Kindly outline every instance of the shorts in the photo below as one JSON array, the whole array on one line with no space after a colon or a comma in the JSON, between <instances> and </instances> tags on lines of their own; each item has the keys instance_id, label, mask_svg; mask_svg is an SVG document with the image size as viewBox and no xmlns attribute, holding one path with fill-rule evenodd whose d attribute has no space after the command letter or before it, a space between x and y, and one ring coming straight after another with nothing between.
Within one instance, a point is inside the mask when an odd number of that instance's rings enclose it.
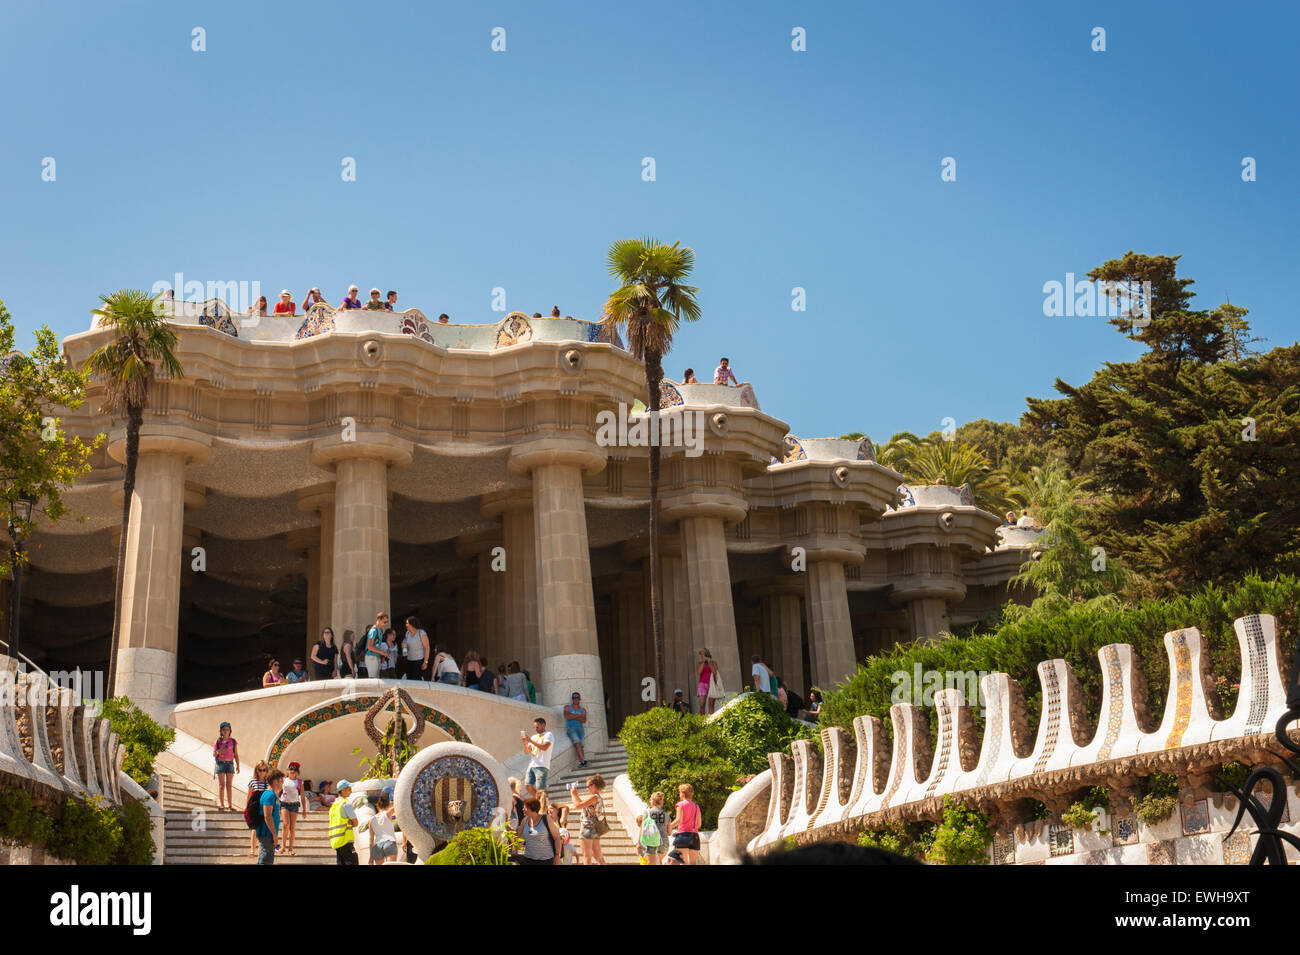
<instances>
[{"instance_id":1,"label":"shorts","mask_svg":"<svg viewBox=\"0 0 1300 955\"><path fill-rule=\"evenodd\" d=\"M295 813L295 814L299 812L301 807L301 802L286 802L282 800L280 804L282 809L288 812Z\"/></svg>"},{"instance_id":2,"label":"shorts","mask_svg":"<svg viewBox=\"0 0 1300 955\"><path fill-rule=\"evenodd\" d=\"M700 838L698 832L677 832L673 838L673 848L700 851Z\"/></svg>"},{"instance_id":3,"label":"shorts","mask_svg":"<svg viewBox=\"0 0 1300 955\"><path fill-rule=\"evenodd\" d=\"M438 682L448 685L458 686L461 685L461 677L459 673L445 672L438 678Z\"/></svg>"},{"instance_id":4,"label":"shorts","mask_svg":"<svg viewBox=\"0 0 1300 955\"><path fill-rule=\"evenodd\" d=\"M707 697L709 690L709 683L700 683L697 688L697 695L701 697Z\"/></svg>"},{"instance_id":5,"label":"shorts","mask_svg":"<svg viewBox=\"0 0 1300 955\"><path fill-rule=\"evenodd\" d=\"M537 790L545 790L549 773L549 768L543 767L530 767L527 772L526 779L526 784L533 785Z\"/></svg>"},{"instance_id":6,"label":"shorts","mask_svg":"<svg viewBox=\"0 0 1300 955\"><path fill-rule=\"evenodd\" d=\"M229 761L217 760L215 763L215 775L234 775L235 772L233 760Z\"/></svg>"},{"instance_id":7,"label":"shorts","mask_svg":"<svg viewBox=\"0 0 1300 955\"><path fill-rule=\"evenodd\" d=\"M396 859L398 855L398 846L393 840L384 840L373 844L370 851L370 855L372 859Z\"/></svg>"},{"instance_id":8,"label":"shorts","mask_svg":"<svg viewBox=\"0 0 1300 955\"><path fill-rule=\"evenodd\" d=\"M566 726L566 735L569 740L576 745L582 744L585 738L585 729L583 725L579 723L576 723Z\"/></svg>"},{"instance_id":9,"label":"shorts","mask_svg":"<svg viewBox=\"0 0 1300 955\"><path fill-rule=\"evenodd\" d=\"M661 837L660 844L655 846L647 846L639 842L637 846L639 856L644 857L649 854L662 854L667 853L666 838L661 830Z\"/></svg>"},{"instance_id":10,"label":"shorts","mask_svg":"<svg viewBox=\"0 0 1300 955\"><path fill-rule=\"evenodd\" d=\"M595 840L599 838L596 827L596 820L584 817L579 834L579 838L585 840Z\"/></svg>"}]
</instances>

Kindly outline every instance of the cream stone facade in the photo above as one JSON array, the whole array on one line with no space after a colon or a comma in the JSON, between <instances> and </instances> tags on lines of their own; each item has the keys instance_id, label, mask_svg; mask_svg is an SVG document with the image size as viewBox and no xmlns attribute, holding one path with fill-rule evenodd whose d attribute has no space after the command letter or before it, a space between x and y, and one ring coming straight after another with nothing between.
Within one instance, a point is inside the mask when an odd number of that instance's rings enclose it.
<instances>
[{"instance_id":1,"label":"cream stone facade","mask_svg":"<svg viewBox=\"0 0 1300 955\"><path fill-rule=\"evenodd\" d=\"M473 648L495 666L515 660L531 671L543 706L560 705L576 689L592 704L592 732L602 740L607 728L599 702L609 694L613 724L642 709L643 680L655 673L649 610L648 453L643 443L603 441L601 412L638 422L629 409L646 394L643 367L596 323L512 314L492 325L431 325L420 312L337 311L321 305L305 317L243 319L214 303L179 306L173 316L184 377L156 381L150 392L126 545L119 689L152 710L258 686L267 658L305 657L323 626L360 631L381 611L419 616L432 641L460 659ZM749 683L749 655L759 653L798 692L841 679L870 651L977 619L1000 604L1033 539L1000 539L998 518L977 508L967 490L940 487L900 488L900 475L874 462L869 441L794 438L785 423L760 409L754 388L664 383L662 428L699 439L662 448L660 567L669 686L695 701L697 649L711 649L730 693ZM22 611L23 651L48 670L107 667L120 513L125 423L99 413L101 390L93 385L84 406L63 419L72 434L109 436L90 473L66 495L73 516L32 535ZM94 327L65 340L65 355L79 366L111 333Z\"/></svg>"}]
</instances>

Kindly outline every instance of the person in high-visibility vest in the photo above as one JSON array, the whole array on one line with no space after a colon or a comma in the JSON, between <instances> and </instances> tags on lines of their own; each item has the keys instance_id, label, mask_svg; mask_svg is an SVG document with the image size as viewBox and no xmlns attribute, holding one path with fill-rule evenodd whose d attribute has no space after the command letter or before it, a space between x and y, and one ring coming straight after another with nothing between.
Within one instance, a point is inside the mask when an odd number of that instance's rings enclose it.
<instances>
[{"instance_id":1,"label":"person in high-visibility vest","mask_svg":"<svg viewBox=\"0 0 1300 955\"><path fill-rule=\"evenodd\" d=\"M356 866L360 864L354 845L355 839L354 830L358 823L356 811L348 799L351 792L351 783L346 780L340 780L336 787L338 795L330 807L329 820L329 836L331 848L336 851L336 864Z\"/></svg>"}]
</instances>

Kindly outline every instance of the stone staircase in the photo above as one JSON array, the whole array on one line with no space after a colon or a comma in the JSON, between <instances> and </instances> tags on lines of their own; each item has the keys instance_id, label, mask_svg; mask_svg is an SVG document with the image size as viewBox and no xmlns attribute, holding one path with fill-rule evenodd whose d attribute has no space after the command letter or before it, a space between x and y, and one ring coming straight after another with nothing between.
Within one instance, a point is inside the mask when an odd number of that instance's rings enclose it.
<instances>
[{"instance_id":1,"label":"stone staircase","mask_svg":"<svg viewBox=\"0 0 1300 955\"><path fill-rule=\"evenodd\" d=\"M607 749L600 754L590 755L588 765L580 769L575 767L567 773L549 782L547 789L548 800L554 804L568 806L572 800L568 791L569 783L577 783L581 795L585 795L585 780L598 772L605 780L606 786L601 795L611 829L601 840L602 855L608 865L639 865L636 846L621 825L613 811L613 783L615 778L627 771L628 759L625 749L617 739L611 739ZM579 835L581 827L580 814L570 812L568 820L571 846L577 858L581 858Z\"/></svg>"},{"instance_id":2,"label":"stone staircase","mask_svg":"<svg viewBox=\"0 0 1300 955\"><path fill-rule=\"evenodd\" d=\"M214 797L202 793L178 777L159 771L163 784L165 827L164 863L178 865L208 865L255 864L256 858L249 855L250 835L242 814L242 798L235 793L236 811L218 811ZM299 816L295 841L295 856L277 855L274 865L335 865L335 855L328 842L328 813L320 811Z\"/></svg>"}]
</instances>

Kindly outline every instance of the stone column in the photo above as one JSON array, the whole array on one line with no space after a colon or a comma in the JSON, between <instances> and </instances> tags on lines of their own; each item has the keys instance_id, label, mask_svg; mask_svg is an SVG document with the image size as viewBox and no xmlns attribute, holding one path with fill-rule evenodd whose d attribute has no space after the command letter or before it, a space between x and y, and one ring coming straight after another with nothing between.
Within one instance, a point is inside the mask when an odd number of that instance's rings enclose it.
<instances>
[{"instance_id":1,"label":"stone column","mask_svg":"<svg viewBox=\"0 0 1300 955\"><path fill-rule=\"evenodd\" d=\"M307 548L309 562L308 579L308 614L306 640L307 662L313 645L320 640L322 631L326 626L334 629L336 646L342 630L332 623L333 603L334 528L335 520L335 486L329 483L298 492L299 509L307 513L315 514L319 521L319 529L309 529ZM306 669L311 673L311 665L308 661Z\"/></svg>"},{"instance_id":2,"label":"stone column","mask_svg":"<svg viewBox=\"0 0 1300 955\"><path fill-rule=\"evenodd\" d=\"M645 676L653 674L653 651L648 616L647 594L641 573L614 574L601 580L602 592L610 592L613 622L613 641L616 646L614 663L615 685L610 688L617 717L615 730L626 717L644 711L648 705L641 700L642 681Z\"/></svg>"},{"instance_id":3,"label":"stone column","mask_svg":"<svg viewBox=\"0 0 1300 955\"><path fill-rule=\"evenodd\" d=\"M114 694L128 696L140 709L165 722L165 708L176 702L179 610L182 565L189 556L182 551L185 506L202 506L202 491L185 487L186 464L205 462L211 454L209 446L190 437L171 435L141 435L127 532L126 557L122 572L120 627ZM110 455L121 460L126 448L124 439L110 446Z\"/></svg>"},{"instance_id":4,"label":"stone column","mask_svg":"<svg viewBox=\"0 0 1300 955\"><path fill-rule=\"evenodd\" d=\"M501 611L499 624L504 646L509 648L510 660L518 659L522 667L534 675L534 683L540 676L541 653L537 604L537 577L538 555L536 540L536 528L531 491L514 491L490 496L484 499L482 510L485 516L502 518L502 542L505 549L506 570L501 576Z\"/></svg>"},{"instance_id":5,"label":"stone column","mask_svg":"<svg viewBox=\"0 0 1300 955\"><path fill-rule=\"evenodd\" d=\"M932 597L908 600L907 607L912 634L917 640L932 641L940 634L950 629L948 614L947 603L944 599Z\"/></svg>"},{"instance_id":6,"label":"stone column","mask_svg":"<svg viewBox=\"0 0 1300 955\"><path fill-rule=\"evenodd\" d=\"M817 649L813 683L824 690L829 690L856 670L856 660L843 563L838 559L813 559L810 554L807 570L807 597L810 643Z\"/></svg>"},{"instance_id":7,"label":"stone column","mask_svg":"<svg viewBox=\"0 0 1300 955\"><path fill-rule=\"evenodd\" d=\"M747 599L759 601L763 622L764 640L771 645L771 662L788 688L803 696L807 690L803 662L802 605L806 592L806 582L800 580L796 574L751 582L745 586Z\"/></svg>"},{"instance_id":8,"label":"stone column","mask_svg":"<svg viewBox=\"0 0 1300 955\"><path fill-rule=\"evenodd\" d=\"M743 518L746 509L743 500L725 501L716 498L709 500L675 500L664 504L662 510L665 521L678 520L682 551L686 591L689 602L690 631L695 642L709 649L720 667L724 689L729 697L744 689L744 680L749 668L741 666L727 554L724 524L737 522Z\"/></svg>"},{"instance_id":9,"label":"stone column","mask_svg":"<svg viewBox=\"0 0 1300 955\"><path fill-rule=\"evenodd\" d=\"M582 476L603 469L606 457L586 439L549 438L514 448L509 464L513 473L531 473L538 560L537 596L542 658L539 702L553 706L561 705L575 690L591 703L588 732L594 752L606 748L604 693L599 656Z\"/></svg>"},{"instance_id":10,"label":"stone column","mask_svg":"<svg viewBox=\"0 0 1300 955\"><path fill-rule=\"evenodd\" d=\"M511 651L504 636L504 607L505 593L504 572L493 570L493 549L504 546L501 532L494 528L487 531L463 535L456 540L456 555L474 564L474 585L464 587L466 593L463 599L467 601L472 597L475 602L472 607L458 603L457 617L466 617L475 630L471 645L490 660L494 671L499 663L510 663L508 655Z\"/></svg>"},{"instance_id":11,"label":"stone column","mask_svg":"<svg viewBox=\"0 0 1300 955\"><path fill-rule=\"evenodd\" d=\"M390 465L406 465L413 459L411 442L384 434L356 435L355 440L332 439L316 442L311 460L319 467L332 465L336 474L334 509L332 591L329 624L340 637L345 629L355 629L359 635L372 623L380 609L391 613L390 598L387 471Z\"/></svg>"},{"instance_id":12,"label":"stone column","mask_svg":"<svg viewBox=\"0 0 1300 955\"><path fill-rule=\"evenodd\" d=\"M661 570L660 574L666 685L660 689L661 699L671 701L674 689L682 689L684 698L695 711L697 678L696 667L696 647L690 634L690 610L679 534L661 533L659 550ZM641 561L644 580L647 676L655 673L652 618L650 605L649 552L648 538L642 537L627 541L622 548L622 556L629 561Z\"/></svg>"}]
</instances>

